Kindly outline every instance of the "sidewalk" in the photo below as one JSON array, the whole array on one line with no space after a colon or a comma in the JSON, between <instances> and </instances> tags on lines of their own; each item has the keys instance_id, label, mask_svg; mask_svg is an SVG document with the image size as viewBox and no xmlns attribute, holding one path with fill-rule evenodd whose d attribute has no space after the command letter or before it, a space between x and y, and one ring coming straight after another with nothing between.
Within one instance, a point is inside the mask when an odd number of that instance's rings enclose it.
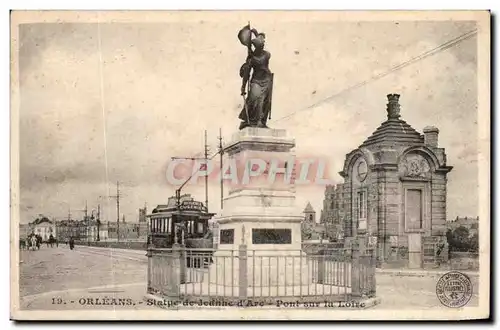
<instances>
[{"instance_id":1,"label":"sidewalk","mask_svg":"<svg viewBox=\"0 0 500 330\"><path fill-rule=\"evenodd\" d=\"M414 269L384 269L376 268L376 274L386 274L394 276L422 277L434 276L439 277L453 270L436 270ZM478 277L480 272L476 271L462 271L460 270L458 271L470 277Z\"/></svg>"},{"instance_id":2,"label":"sidewalk","mask_svg":"<svg viewBox=\"0 0 500 330\"><path fill-rule=\"evenodd\" d=\"M21 297L20 302L20 308L26 310L134 310L157 309L157 307L148 305L144 299L146 292L146 283L129 283L131 284L112 285L88 288L86 289L74 289L62 291L52 291L39 294Z\"/></svg>"},{"instance_id":3,"label":"sidewalk","mask_svg":"<svg viewBox=\"0 0 500 330\"><path fill-rule=\"evenodd\" d=\"M128 254L135 255L139 255L146 256L146 250L139 250L129 249L115 248L101 247L97 247L82 245L77 245L76 247L83 250L86 249L93 251L110 251L113 253Z\"/></svg>"},{"instance_id":4,"label":"sidewalk","mask_svg":"<svg viewBox=\"0 0 500 330\"><path fill-rule=\"evenodd\" d=\"M193 305L188 306L178 305L174 307L170 307L164 306L164 300L158 297L146 293L146 283L132 283L120 285L95 287L86 289L75 289L63 291L55 291L22 297L20 301L21 305L20 309L31 311L41 310L48 311L73 310L106 310L113 311L140 310L159 311L167 309L170 310L197 310L201 309L230 310L239 307L219 306L200 306L195 298ZM370 308L376 305L380 304L380 298L371 298L364 301L364 306L356 309L361 309ZM246 307L245 310L280 309L284 308L273 305L255 307ZM326 310L348 310L351 308L339 307L335 306L325 307L321 305L321 309ZM296 309L304 309L305 307L301 305Z\"/></svg>"}]
</instances>

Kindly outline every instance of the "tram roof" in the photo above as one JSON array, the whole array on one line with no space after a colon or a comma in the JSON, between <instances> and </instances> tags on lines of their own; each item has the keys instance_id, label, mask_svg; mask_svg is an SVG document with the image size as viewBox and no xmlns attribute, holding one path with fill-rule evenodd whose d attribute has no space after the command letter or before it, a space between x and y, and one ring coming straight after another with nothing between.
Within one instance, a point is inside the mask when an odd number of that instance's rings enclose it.
<instances>
[{"instance_id":1,"label":"tram roof","mask_svg":"<svg viewBox=\"0 0 500 330\"><path fill-rule=\"evenodd\" d=\"M146 216L149 217L167 216L174 215L189 215L203 217L212 217L217 213L211 213L199 211L186 211L188 210L181 211L177 210L173 210L169 209L171 210L160 210L156 212L154 212Z\"/></svg>"},{"instance_id":2,"label":"tram roof","mask_svg":"<svg viewBox=\"0 0 500 330\"><path fill-rule=\"evenodd\" d=\"M156 206L153 210L151 214L147 215L149 217L165 216L176 215L189 215L201 217L205 217L212 218L216 213L208 213L207 207L201 202L196 201L192 198L190 194L186 194L181 196L179 210L177 207L177 202L175 197L170 197L167 204L160 204Z\"/></svg>"}]
</instances>

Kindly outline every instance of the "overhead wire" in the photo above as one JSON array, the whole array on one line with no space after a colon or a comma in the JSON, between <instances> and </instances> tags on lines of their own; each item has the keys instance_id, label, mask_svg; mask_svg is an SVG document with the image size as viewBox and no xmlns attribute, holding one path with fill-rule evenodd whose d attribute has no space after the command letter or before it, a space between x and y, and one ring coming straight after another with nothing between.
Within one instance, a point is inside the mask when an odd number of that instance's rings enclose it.
<instances>
[{"instance_id":1,"label":"overhead wire","mask_svg":"<svg viewBox=\"0 0 500 330\"><path fill-rule=\"evenodd\" d=\"M437 54L458 44L472 37L477 34L477 29L474 29L444 43L421 54L411 58L397 65L393 66L381 73L375 75L365 80L348 87L334 94L311 105L293 112L277 119L276 121L285 120L300 112L312 109L324 103L326 103L350 91L366 85L370 83L378 80L394 72L427 58Z\"/></svg>"}]
</instances>

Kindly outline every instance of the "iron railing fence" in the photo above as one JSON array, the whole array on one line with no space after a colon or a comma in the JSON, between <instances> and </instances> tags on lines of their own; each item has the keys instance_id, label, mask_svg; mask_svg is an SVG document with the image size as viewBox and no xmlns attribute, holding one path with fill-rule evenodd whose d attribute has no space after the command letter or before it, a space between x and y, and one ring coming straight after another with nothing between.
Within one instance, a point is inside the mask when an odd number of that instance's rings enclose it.
<instances>
[{"instance_id":1,"label":"iron railing fence","mask_svg":"<svg viewBox=\"0 0 500 330\"><path fill-rule=\"evenodd\" d=\"M158 249L152 248L148 250L148 292L164 298L183 300L211 300L216 299L225 301L246 300L271 302L293 300L348 301L360 297L375 296L375 259L374 250L357 251L343 248L327 249L307 254L300 250L250 250L241 245L238 250L190 249L175 246L170 249Z\"/></svg>"}]
</instances>

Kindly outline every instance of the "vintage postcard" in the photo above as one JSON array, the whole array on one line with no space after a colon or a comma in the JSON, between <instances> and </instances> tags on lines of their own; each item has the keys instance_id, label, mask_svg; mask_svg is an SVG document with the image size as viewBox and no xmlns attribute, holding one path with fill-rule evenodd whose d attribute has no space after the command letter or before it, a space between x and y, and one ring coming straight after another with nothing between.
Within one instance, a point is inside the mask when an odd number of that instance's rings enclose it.
<instances>
[{"instance_id":1,"label":"vintage postcard","mask_svg":"<svg viewBox=\"0 0 500 330\"><path fill-rule=\"evenodd\" d=\"M486 11L378 11L12 11L11 24L11 318L15 320L254 320L259 319L318 320L453 320L489 318L490 293L490 13Z\"/></svg>"}]
</instances>

